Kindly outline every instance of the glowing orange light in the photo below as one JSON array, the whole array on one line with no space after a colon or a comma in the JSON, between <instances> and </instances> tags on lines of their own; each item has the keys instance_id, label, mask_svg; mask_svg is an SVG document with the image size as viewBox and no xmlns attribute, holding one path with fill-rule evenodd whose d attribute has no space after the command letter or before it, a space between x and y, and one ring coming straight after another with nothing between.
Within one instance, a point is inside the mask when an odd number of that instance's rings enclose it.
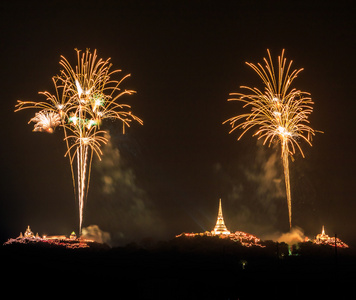
<instances>
[{"instance_id":1,"label":"glowing orange light","mask_svg":"<svg viewBox=\"0 0 356 300\"><path fill-rule=\"evenodd\" d=\"M110 59L105 60L97 59L96 49L93 54L88 50L83 53L77 49L77 64L74 68L62 55L60 62L63 69L59 75L52 78L55 88L55 95L48 92L40 93L47 97L45 102L18 101L15 111L30 108L41 109L29 122L35 122L34 131L53 133L54 129L58 126L63 127L67 149L65 156L69 157L74 189L78 189L77 193L79 205L79 234L81 231L84 202L90 177L92 158L94 152L100 158L102 154L100 147L108 141L104 136L105 131L99 130L99 126L104 119L117 119L122 121L123 127L130 126L131 121L136 121L142 125L143 121L130 112L130 105L117 103L120 97L127 94L132 95L134 91L121 89L120 85L129 75L124 76L121 80L112 80L111 76L121 71L119 70L111 71ZM74 171L73 162L77 156L77 172ZM77 184L75 180L75 172L77 177Z\"/></svg>"},{"instance_id":2,"label":"glowing orange light","mask_svg":"<svg viewBox=\"0 0 356 300\"><path fill-rule=\"evenodd\" d=\"M311 146L312 136L317 132L310 127L308 118L313 110L312 106L313 104L309 93L301 91L290 87L293 81L303 69L295 70L291 71L292 60L288 65L283 50L281 56L278 56L278 68L275 70L269 50L267 50L268 55L268 59L264 58L265 66L259 64L245 63L255 71L262 80L264 84L264 92L257 88L242 86L249 93L231 93L232 98L227 101L239 101L244 103L243 108L250 108L250 112L238 115L227 120L222 124L229 123L232 128L229 133L231 133L237 129L242 129L242 132L238 138L238 141L248 131L256 127L259 129L252 135L263 139L263 143L269 146L274 142L279 142L281 145L281 157L283 162L284 170L290 228L292 225L292 208L289 173L289 157L295 154L297 147L304 158L304 154L299 144L299 140L304 140Z\"/></svg>"}]
</instances>

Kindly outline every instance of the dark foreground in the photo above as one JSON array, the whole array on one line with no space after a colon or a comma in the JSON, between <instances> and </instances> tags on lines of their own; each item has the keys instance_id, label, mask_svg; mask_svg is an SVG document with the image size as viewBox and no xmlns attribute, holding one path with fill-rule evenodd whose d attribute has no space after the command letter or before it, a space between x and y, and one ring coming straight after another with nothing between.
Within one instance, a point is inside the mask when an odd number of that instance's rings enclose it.
<instances>
[{"instance_id":1,"label":"dark foreground","mask_svg":"<svg viewBox=\"0 0 356 300\"><path fill-rule=\"evenodd\" d=\"M2 287L3 296L8 292L19 297L23 295L28 297L38 295L40 299L57 296L73 299L77 297L84 298L149 299L356 299L356 256L352 249L337 249L327 246L319 246L308 243L303 243L293 249L293 255L289 255L288 245L271 242L264 242L265 248L255 247L247 248L231 241L212 238L179 238L168 242L146 243L145 247L132 244L118 248L110 248L105 245L92 243L89 248L79 249L70 249L44 246L39 243L31 245L14 244L1 247L1 272L3 276Z\"/></svg>"}]
</instances>

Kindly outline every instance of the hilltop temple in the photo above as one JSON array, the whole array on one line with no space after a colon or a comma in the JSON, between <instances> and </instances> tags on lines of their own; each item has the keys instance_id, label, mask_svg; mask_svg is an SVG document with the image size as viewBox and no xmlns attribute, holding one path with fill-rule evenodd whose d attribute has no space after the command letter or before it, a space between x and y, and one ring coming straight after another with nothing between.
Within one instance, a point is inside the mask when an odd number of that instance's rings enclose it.
<instances>
[{"instance_id":1,"label":"hilltop temple","mask_svg":"<svg viewBox=\"0 0 356 300\"><path fill-rule=\"evenodd\" d=\"M345 243L335 236L336 237L329 237L325 232L324 226L322 226L322 232L316 236L315 241L314 239L313 243L318 244L328 245L336 247L335 246L342 248L348 248L349 246Z\"/></svg>"},{"instance_id":2,"label":"hilltop temple","mask_svg":"<svg viewBox=\"0 0 356 300\"><path fill-rule=\"evenodd\" d=\"M38 233L34 234L31 229L29 225L24 233L20 232L20 235L16 238L11 238L6 242L2 245L21 244L35 245L33 244L56 246L63 247L69 249L87 248L89 247L88 243L93 243L94 241L80 237L79 239L73 231L69 238L64 235L49 236L43 235L41 238Z\"/></svg>"},{"instance_id":3,"label":"hilltop temple","mask_svg":"<svg viewBox=\"0 0 356 300\"><path fill-rule=\"evenodd\" d=\"M33 232L31 230L29 224L24 234L24 237L29 238L33 238L34 236ZM19 234L22 235L22 233Z\"/></svg>"},{"instance_id":4,"label":"hilltop temple","mask_svg":"<svg viewBox=\"0 0 356 300\"><path fill-rule=\"evenodd\" d=\"M20 232L20 234L19 238L39 238L39 236L37 232L35 236L31 230L30 226L28 224L28 226L23 236L22 232Z\"/></svg>"},{"instance_id":5,"label":"hilltop temple","mask_svg":"<svg viewBox=\"0 0 356 300\"><path fill-rule=\"evenodd\" d=\"M212 235L230 235L230 231L228 230L224 222L222 211L221 199L219 199L219 205L218 216L216 224L213 230L211 231Z\"/></svg>"},{"instance_id":6,"label":"hilltop temple","mask_svg":"<svg viewBox=\"0 0 356 300\"><path fill-rule=\"evenodd\" d=\"M219 205L217 221L215 226L212 231L206 231L203 233L182 233L176 236L176 238L183 237L183 236L191 238L199 236L205 236L212 237L216 236L220 238L226 238L232 240L232 241L242 243L240 244L247 247L254 246L265 247L260 244L260 239L255 236L251 234L240 231L235 231L237 232L232 233L228 230L225 224L223 216L222 209L221 199L219 199Z\"/></svg>"}]
</instances>

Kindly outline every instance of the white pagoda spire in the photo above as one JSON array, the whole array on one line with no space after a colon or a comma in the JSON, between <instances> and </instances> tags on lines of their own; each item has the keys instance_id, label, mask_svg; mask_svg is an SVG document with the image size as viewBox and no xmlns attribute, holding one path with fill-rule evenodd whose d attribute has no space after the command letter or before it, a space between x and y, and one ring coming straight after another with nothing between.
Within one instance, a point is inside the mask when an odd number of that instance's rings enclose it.
<instances>
[{"instance_id":1,"label":"white pagoda spire","mask_svg":"<svg viewBox=\"0 0 356 300\"><path fill-rule=\"evenodd\" d=\"M218 216L215 228L214 229L212 232L213 235L226 235L230 234L230 231L228 230L227 229L224 222L222 211L221 199L219 199L219 207Z\"/></svg>"}]
</instances>

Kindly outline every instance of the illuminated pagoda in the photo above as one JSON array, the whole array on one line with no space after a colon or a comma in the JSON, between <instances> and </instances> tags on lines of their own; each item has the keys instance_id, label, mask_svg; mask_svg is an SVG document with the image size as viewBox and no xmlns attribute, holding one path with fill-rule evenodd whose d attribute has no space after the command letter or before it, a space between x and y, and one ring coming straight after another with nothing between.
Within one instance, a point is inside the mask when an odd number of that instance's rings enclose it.
<instances>
[{"instance_id":1,"label":"illuminated pagoda","mask_svg":"<svg viewBox=\"0 0 356 300\"><path fill-rule=\"evenodd\" d=\"M313 242L315 244L323 245L336 246L342 248L349 248L349 246L345 243L335 236L336 237L329 237L329 235L325 234L325 230L323 225L321 234L318 234Z\"/></svg>"},{"instance_id":2,"label":"illuminated pagoda","mask_svg":"<svg viewBox=\"0 0 356 300\"><path fill-rule=\"evenodd\" d=\"M319 233L316 237L316 240L323 241L327 241L329 238L329 236L325 234L324 224L322 227L322 231L320 235Z\"/></svg>"},{"instance_id":3,"label":"illuminated pagoda","mask_svg":"<svg viewBox=\"0 0 356 300\"><path fill-rule=\"evenodd\" d=\"M218 216L216 224L212 231L206 231L202 233L186 233L184 232L176 236L176 238L185 237L190 238L199 237L217 237L225 239L229 239L234 242L239 242L243 246L248 247L255 246L262 247L266 247L260 243L261 241L259 238L251 234L240 231L236 231L235 233L231 233L227 228L224 221L222 211L221 199L219 199L219 205Z\"/></svg>"},{"instance_id":4,"label":"illuminated pagoda","mask_svg":"<svg viewBox=\"0 0 356 300\"><path fill-rule=\"evenodd\" d=\"M230 231L229 230L228 231L224 222L222 211L221 199L219 199L219 208L217 221L215 226L213 230L211 231L212 235L230 235Z\"/></svg>"},{"instance_id":5,"label":"illuminated pagoda","mask_svg":"<svg viewBox=\"0 0 356 300\"><path fill-rule=\"evenodd\" d=\"M24 237L27 238L33 238L34 236L33 232L31 230L29 224L24 234ZM19 234L22 235L22 234L23 233Z\"/></svg>"},{"instance_id":6,"label":"illuminated pagoda","mask_svg":"<svg viewBox=\"0 0 356 300\"><path fill-rule=\"evenodd\" d=\"M20 234L17 238L11 238L2 245L20 244L29 245L37 244L41 245L61 247L69 249L90 248L89 243L93 243L93 240L86 239L82 237L78 239L74 231L72 233L68 239L65 235L50 235L52 236L43 235L41 238L38 233L34 234L29 225L28 225L26 230L23 235L21 231Z\"/></svg>"}]
</instances>

